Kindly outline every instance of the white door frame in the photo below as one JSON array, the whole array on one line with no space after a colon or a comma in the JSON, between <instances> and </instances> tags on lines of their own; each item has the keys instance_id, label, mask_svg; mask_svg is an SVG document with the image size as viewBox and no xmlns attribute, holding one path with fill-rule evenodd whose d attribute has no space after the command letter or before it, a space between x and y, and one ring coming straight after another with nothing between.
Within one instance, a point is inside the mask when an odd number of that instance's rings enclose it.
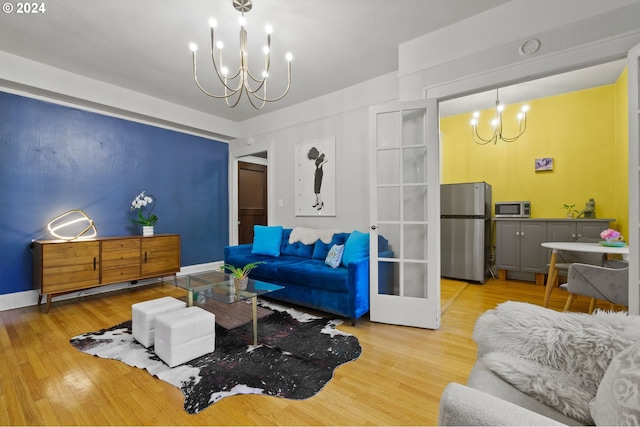
<instances>
[{"instance_id":1,"label":"white door frame","mask_svg":"<svg viewBox=\"0 0 640 427\"><path fill-rule=\"evenodd\" d=\"M229 197L229 245L237 245L239 240L238 229L238 164L242 157L261 152L267 152L267 157L266 161L267 167L267 203L268 207L267 214L267 223L270 224L273 218L273 213L274 205L273 201L274 193L273 183L275 182L274 173L275 156L274 141L270 141L258 144L248 143L252 139L249 139L244 142L240 140L235 141L229 144L229 171L228 175Z\"/></svg>"},{"instance_id":2,"label":"white door frame","mask_svg":"<svg viewBox=\"0 0 640 427\"><path fill-rule=\"evenodd\" d=\"M628 59L628 107L629 147L628 151L629 163L629 277L629 313L636 315L640 314L640 265L638 261L640 254L640 164L640 88L638 82L640 55L640 44L629 50Z\"/></svg>"},{"instance_id":3,"label":"white door frame","mask_svg":"<svg viewBox=\"0 0 640 427\"><path fill-rule=\"evenodd\" d=\"M640 45L634 47L624 54L620 53L621 45L626 40L618 40L618 43L603 42L591 47L595 49L591 57L587 59L569 55L565 58L560 59L556 57L555 63L547 58L527 63L518 64L498 70L490 70L452 82L424 88L423 96L427 99L431 98L440 101L456 98L498 87L536 79L577 69L589 67L603 62L624 59L626 54L630 57L632 52L638 52ZM640 267L637 262L640 257L640 204L638 192L640 188L640 163L638 127L639 114L633 112L631 91L632 81L637 84L637 77L632 78L630 68L629 76L629 216L630 243L629 248L630 271L629 284L629 304L628 309L630 314L640 314Z\"/></svg>"}]
</instances>

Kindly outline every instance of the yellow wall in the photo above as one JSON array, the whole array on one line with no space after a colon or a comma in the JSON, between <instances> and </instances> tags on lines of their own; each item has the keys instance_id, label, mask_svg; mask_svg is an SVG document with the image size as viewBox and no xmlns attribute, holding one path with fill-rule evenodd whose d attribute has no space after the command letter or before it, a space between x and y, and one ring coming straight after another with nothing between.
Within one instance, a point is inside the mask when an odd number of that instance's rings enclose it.
<instances>
[{"instance_id":1,"label":"yellow wall","mask_svg":"<svg viewBox=\"0 0 640 427\"><path fill-rule=\"evenodd\" d=\"M485 181L492 185L494 201L531 200L531 216L541 218L562 218L567 216L562 204L576 204L574 209L581 211L590 197L596 200L596 216L600 218L616 218L617 222L611 225L625 234L628 222L627 133L626 128L627 116L626 73L614 84L531 101L527 130L516 142L478 145L473 142L470 124L470 113L440 119L442 139L442 183ZM517 121L515 117L522 104L515 104L506 108L503 114L505 136L516 134ZM554 166L552 171L534 172L534 160L543 157L553 157ZM480 121L487 126L478 128L482 135L488 135L492 132L488 123L493 115L493 108L481 111Z\"/></svg>"}]
</instances>

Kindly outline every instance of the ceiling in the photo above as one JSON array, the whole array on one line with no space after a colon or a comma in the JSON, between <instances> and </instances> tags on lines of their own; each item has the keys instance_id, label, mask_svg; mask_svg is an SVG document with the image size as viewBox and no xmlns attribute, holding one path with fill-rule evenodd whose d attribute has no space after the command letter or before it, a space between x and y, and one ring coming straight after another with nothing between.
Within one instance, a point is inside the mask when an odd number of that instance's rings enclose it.
<instances>
[{"instance_id":1,"label":"ceiling","mask_svg":"<svg viewBox=\"0 0 640 427\"><path fill-rule=\"evenodd\" d=\"M56 0L44 3L47 11L37 14L3 13L0 17L0 50L74 73L237 122L339 90L398 69L398 45L507 2L501 0L254 0L253 9L246 14L250 63L263 55L260 51L266 39L263 28L266 23L274 25L269 91L274 95L282 91L286 78L285 52L293 52L291 91L283 100L267 105L262 111L254 110L245 99L234 109L228 108L224 102L207 97L193 83L190 41L199 45L198 69L203 85L213 88L204 74L212 68L206 57L209 46L208 18L214 16L219 22L216 35L231 53L238 50L238 12L232 7L232 0L198 0L176 1L141 0ZM471 101L452 100L442 104L442 115L464 105L467 112ZM611 79L611 69L598 74L607 81ZM532 89L536 96L544 92L539 87ZM594 86L607 83L594 83L585 77L587 84ZM494 104L494 98L481 108L488 108ZM504 92L506 102L510 102L506 88ZM227 52L225 58L236 58ZM230 64L230 68L238 67L236 62Z\"/></svg>"},{"instance_id":2,"label":"ceiling","mask_svg":"<svg viewBox=\"0 0 640 427\"><path fill-rule=\"evenodd\" d=\"M628 62L624 59L577 70L500 88L498 89L499 99L505 105L528 101L571 92L615 83ZM440 116L444 117L491 108L495 107L496 97L496 90L492 89L471 95L442 102L439 103Z\"/></svg>"}]
</instances>

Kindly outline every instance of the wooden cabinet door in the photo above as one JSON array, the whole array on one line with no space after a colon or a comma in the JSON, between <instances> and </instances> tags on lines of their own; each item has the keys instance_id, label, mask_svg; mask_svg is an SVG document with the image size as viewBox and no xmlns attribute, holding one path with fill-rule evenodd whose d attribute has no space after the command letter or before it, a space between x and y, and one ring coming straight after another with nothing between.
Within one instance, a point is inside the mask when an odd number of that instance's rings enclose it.
<instances>
[{"instance_id":1,"label":"wooden cabinet door","mask_svg":"<svg viewBox=\"0 0 640 427\"><path fill-rule=\"evenodd\" d=\"M163 274L172 274L180 270L180 235L166 235L162 236L145 237L141 238L141 251L140 255L141 271L141 277L150 277L159 276Z\"/></svg>"},{"instance_id":2,"label":"wooden cabinet door","mask_svg":"<svg viewBox=\"0 0 640 427\"><path fill-rule=\"evenodd\" d=\"M36 252L36 264L39 269L38 276L34 275L34 279L40 279L41 294L49 294L62 293L79 289L94 287L99 285L99 276L100 268L99 249L100 243L96 241L77 241L73 242L46 244L40 245Z\"/></svg>"},{"instance_id":3,"label":"wooden cabinet door","mask_svg":"<svg viewBox=\"0 0 640 427\"><path fill-rule=\"evenodd\" d=\"M141 238L128 238L124 239L104 240L101 243L101 283L103 284L124 282L138 279L141 273L140 264Z\"/></svg>"}]
</instances>

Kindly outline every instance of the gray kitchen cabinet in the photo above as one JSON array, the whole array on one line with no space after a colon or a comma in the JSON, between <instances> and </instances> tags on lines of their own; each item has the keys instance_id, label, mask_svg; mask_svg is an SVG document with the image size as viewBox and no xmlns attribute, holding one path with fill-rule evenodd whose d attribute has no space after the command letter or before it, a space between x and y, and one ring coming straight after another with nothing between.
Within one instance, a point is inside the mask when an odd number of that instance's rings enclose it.
<instances>
[{"instance_id":1,"label":"gray kitchen cabinet","mask_svg":"<svg viewBox=\"0 0 640 427\"><path fill-rule=\"evenodd\" d=\"M506 271L524 272L524 275L515 274L514 278L528 279L537 274L545 274L547 258L546 250L541 245L546 239L546 222L531 220L505 220L496 222L496 267L499 271L500 278L506 278Z\"/></svg>"},{"instance_id":2,"label":"gray kitchen cabinet","mask_svg":"<svg viewBox=\"0 0 640 427\"><path fill-rule=\"evenodd\" d=\"M600 237L600 232L609 228L609 224L613 219L576 220L575 220L566 219L568 220L549 221L547 225L547 241L558 242L571 242L583 237L596 239Z\"/></svg>"},{"instance_id":3,"label":"gray kitchen cabinet","mask_svg":"<svg viewBox=\"0 0 640 427\"><path fill-rule=\"evenodd\" d=\"M539 218L531 219L495 218L495 266L498 271L498 279L503 280L509 278L533 281L544 286L550 254L549 250L541 246L542 242L559 241L575 241L581 237L599 238L600 231L609 228L609 223L616 219L551 219Z\"/></svg>"}]
</instances>

